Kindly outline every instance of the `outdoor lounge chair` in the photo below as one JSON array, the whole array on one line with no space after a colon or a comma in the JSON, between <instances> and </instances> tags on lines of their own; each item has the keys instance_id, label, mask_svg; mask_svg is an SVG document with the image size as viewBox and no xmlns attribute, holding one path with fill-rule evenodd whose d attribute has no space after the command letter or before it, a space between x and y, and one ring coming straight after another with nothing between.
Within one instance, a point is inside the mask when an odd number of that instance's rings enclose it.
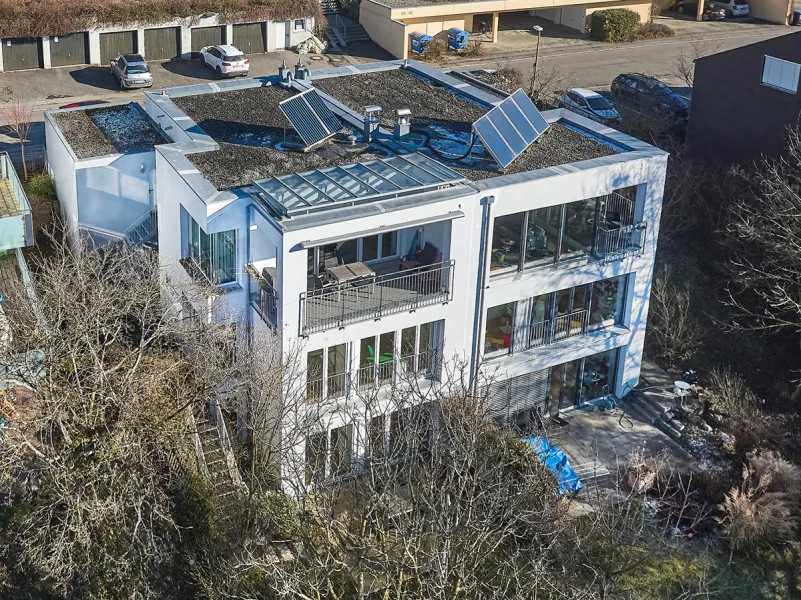
<instances>
[{"instance_id":1,"label":"outdoor lounge chair","mask_svg":"<svg viewBox=\"0 0 801 600\"><path fill-rule=\"evenodd\" d=\"M379 355L379 359L378 360L379 364L385 364L392 361L394 357L392 352L386 352ZM375 364L375 351L372 345L368 345L368 351L367 364L371 365Z\"/></svg>"},{"instance_id":2,"label":"outdoor lounge chair","mask_svg":"<svg viewBox=\"0 0 801 600\"><path fill-rule=\"evenodd\" d=\"M402 271L419 267L428 266L442 262L442 254L435 246L428 242L426 242L425 246L420 250L411 255L404 256L401 260L399 269Z\"/></svg>"}]
</instances>

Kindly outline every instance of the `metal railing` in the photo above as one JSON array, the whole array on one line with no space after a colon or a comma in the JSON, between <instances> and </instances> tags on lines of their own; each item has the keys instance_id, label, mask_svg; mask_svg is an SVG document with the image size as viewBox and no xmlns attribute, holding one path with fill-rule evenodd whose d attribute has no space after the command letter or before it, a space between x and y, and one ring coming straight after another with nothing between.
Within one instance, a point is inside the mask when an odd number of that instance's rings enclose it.
<instances>
[{"instance_id":1,"label":"metal railing","mask_svg":"<svg viewBox=\"0 0 801 600\"><path fill-rule=\"evenodd\" d=\"M593 255L603 263L642 255L645 246L647 230L647 222L641 222L636 224L617 227L599 226L596 232L596 240Z\"/></svg>"},{"instance_id":2,"label":"metal railing","mask_svg":"<svg viewBox=\"0 0 801 600\"><path fill-rule=\"evenodd\" d=\"M153 207L145 214L130 226L124 230L123 234L130 244L135 246L149 242L158 232L157 208Z\"/></svg>"},{"instance_id":3,"label":"metal railing","mask_svg":"<svg viewBox=\"0 0 801 600\"><path fill-rule=\"evenodd\" d=\"M540 347L548 346L554 343L571 338L586 335L588 328L589 311L585 309L580 309L567 314L558 316L554 318L540 321L524 326L514 327L512 341L508 350L508 355Z\"/></svg>"},{"instance_id":4,"label":"metal railing","mask_svg":"<svg viewBox=\"0 0 801 600\"><path fill-rule=\"evenodd\" d=\"M454 273L454 260L378 276L349 283L324 286L323 288L301 293L300 300L303 314L302 335L340 327L350 324L380 318L387 315L431 305L447 303L451 300L452 285Z\"/></svg>"},{"instance_id":5,"label":"metal railing","mask_svg":"<svg viewBox=\"0 0 801 600\"><path fill-rule=\"evenodd\" d=\"M348 393L348 377L346 372L330 375L325 378L312 379L307 381L306 397L308 402L313 402L328 399L343 397Z\"/></svg>"},{"instance_id":6,"label":"metal railing","mask_svg":"<svg viewBox=\"0 0 801 600\"><path fill-rule=\"evenodd\" d=\"M383 363L366 365L358 368L356 386L358 390L376 388L406 379L434 378L436 371L436 351L430 350L414 354L405 355Z\"/></svg>"},{"instance_id":7,"label":"metal railing","mask_svg":"<svg viewBox=\"0 0 801 600\"><path fill-rule=\"evenodd\" d=\"M274 328L277 324L277 295L271 284L261 277L256 274L252 269L248 268L247 272L256 287L250 293L249 301L251 305L256 311L264 322Z\"/></svg>"},{"instance_id":8,"label":"metal railing","mask_svg":"<svg viewBox=\"0 0 801 600\"><path fill-rule=\"evenodd\" d=\"M616 192L612 192L601 197L600 213L602 221L607 221L612 220L617 222L622 225L634 225L634 219L635 202Z\"/></svg>"}]
</instances>

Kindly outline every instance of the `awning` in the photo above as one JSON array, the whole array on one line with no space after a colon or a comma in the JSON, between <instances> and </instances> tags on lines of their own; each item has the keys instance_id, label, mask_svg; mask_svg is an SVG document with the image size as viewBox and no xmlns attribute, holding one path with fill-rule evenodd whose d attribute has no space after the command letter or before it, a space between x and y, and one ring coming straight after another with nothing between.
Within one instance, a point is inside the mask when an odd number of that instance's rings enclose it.
<instances>
[{"instance_id":1,"label":"awning","mask_svg":"<svg viewBox=\"0 0 801 600\"><path fill-rule=\"evenodd\" d=\"M444 214L416 220L354 232L317 240L304 241L300 243L301 248L306 249L369 236L387 232L396 231L414 228L425 225L449 220L453 220L465 217L464 212L457 210Z\"/></svg>"}]
</instances>

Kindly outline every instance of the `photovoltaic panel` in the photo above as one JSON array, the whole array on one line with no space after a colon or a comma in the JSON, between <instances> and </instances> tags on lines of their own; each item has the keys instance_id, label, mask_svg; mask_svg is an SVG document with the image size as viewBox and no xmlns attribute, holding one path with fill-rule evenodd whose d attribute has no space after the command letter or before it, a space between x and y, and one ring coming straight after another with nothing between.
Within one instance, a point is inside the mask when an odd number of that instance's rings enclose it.
<instances>
[{"instance_id":1,"label":"photovoltaic panel","mask_svg":"<svg viewBox=\"0 0 801 600\"><path fill-rule=\"evenodd\" d=\"M473 128L485 147L500 165L503 169L510 164L533 142L547 129L548 124L523 90L520 89L500 103L473 124Z\"/></svg>"},{"instance_id":2,"label":"photovoltaic panel","mask_svg":"<svg viewBox=\"0 0 801 600\"><path fill-rule=\"evenodd\" d=\"M333 135L342 129L341 123L325 104L316 89L311 89L280 102L279 107L290 122L307 147L315 145Z\"/></svg>"}]
</instances>

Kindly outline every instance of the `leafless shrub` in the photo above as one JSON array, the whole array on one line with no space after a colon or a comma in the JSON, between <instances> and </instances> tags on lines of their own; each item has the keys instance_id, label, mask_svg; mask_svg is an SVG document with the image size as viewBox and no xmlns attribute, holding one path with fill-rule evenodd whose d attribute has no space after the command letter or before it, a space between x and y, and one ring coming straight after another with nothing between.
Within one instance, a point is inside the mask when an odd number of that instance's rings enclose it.
<instances>
[{"instance_id":1,"label":"leafless shrub","mask_svg":"<svg viewBox=\"0 0 801 600\"><path fill-rule=\"evenodd\" d=\"M558 105L558 100L570 86L570 81L574 73L566 73L561 70L558 65L538 65L536 75L533 71L529 83L529 97L543 109L554 108Z\"/></svg>"},{"instance_id":2,"label":"leafless shrub","mask_svg":"<svg viewBox=\"0 0 801 600\"><path fill-rule=\"evenodd\" d=\"M713 368L710 373L710 386L712 391L710 399L711 408L730 415L752 417L759 409L761 403L756 395L752 392L744 378L738 373L733 372L729 366Z\"/></svg>"},{"instance_id":3,"label":"leafless shrub","mask_svg":"<svg viewBox=\"0 0 801 600\"><path fill-rule=\"evenodd\" d=\"M486 52L483 46L483 41L478 39L470 39L468 45L467 49L462 53L463 56L473 58L477 58L485 56Z\"/></svg>"},{"instance_id":4,"label":"leafless shrub","mask_svg":"<svg viewBox=\"0 0 801 600\"><path fill-rule=\"evenodd\" d=\"M664 38L673 37L676 35L676 31L667 25L660 23L654 23L649 21L649 22L641 24L637 32L636 37L639 40L657 39Z\"/></svg>"},{"instance_id":5,"label":"leafless shrub","mask_svg":"<svg viewBox=\"0 0 801 600\"><path fill-rule=\"evenodd\" d=\"M672 272L668 265L663 265L653 279L647 333L647 337L652 352L672 365L679 365L691 359L697 351L701 342L700 326L691 306L691 295L689 283L681 285L674 283Z\"/></svg>"},{"instance_id":6,"label":"leafless shrub","mask_svg":"<svg viewBox=\"0 0 801 600\"><path fill-rule=\"evenodd\" d=\"M716 53L719 49L721 44L720 40L711 40L694 37L690 42L682 44L678 55L674 62L674 74L690 88L693 86L695 61L700 58Z\"/></svg>"},{"instance_id":7,"label":"leafless shrub","mask_svg":"<svg viewBox=\"0 0 801 600\"><path fill-rule=\"evenodd\" d=\"M748 461L750 476L754 479L753 483L761 481L768 482L765 489L769 492L776 492L785 494L790 500L797 502L801 497L801 468L784 459L780 455L769 450L760 450L749 456Z\"/></svg>"},{"instance_id":8,"label":"leafless shrub","mask_svg":"<svg viewBox=\"0 0 801 600\"><path fill-rule=\"evenodd\" d=\"M488 78L490 84L511 94L518 89L524 87L524 76L521 70L506 63L502 65L499 65L497 69L491 73Z\"/></svg>"},{"instance_id":9,"label":"leafless shrub","mask_svg":"<svg viewBox=\"0 0 801 600\"><path fill-rule=\"evenodd\" d=\"M28 140L38 100L19 94L15 94L9 99L0 103L0 130L4 130L11 135L17 138L20 145L21 156L23 167L24 178L27 182L28 176L27 164L25 157L25 146Z\"/></svg>"},{"instance_id":10,"label":"leafless shrub","mask_svg":"<svg viewBox=\"0 0 801 600\"><path fill-rule=\"evenodd\" d=\"M426 44L424 53L420 57L427 62L434 62L438 61L443 57L447 50L447 42L440 38L434 38Z\"/></svg>"},{"instance_id":11,"label":"leafless shrub","mask_svg":"<svg viewBox=\"0 0 801 600\"><path fill-rule=\"evenodd\" d=\"M797 519L793 514L791 499L784 493L770 491L770 474L764 473L758 477L750 466L745 466L743 472L743 483L740 489L735 489L728 493L720 508L724 515L718 518L733 550L752 550L764 544L780 544L793 539L797 524Z\"/></svg>"}]
</instances>

